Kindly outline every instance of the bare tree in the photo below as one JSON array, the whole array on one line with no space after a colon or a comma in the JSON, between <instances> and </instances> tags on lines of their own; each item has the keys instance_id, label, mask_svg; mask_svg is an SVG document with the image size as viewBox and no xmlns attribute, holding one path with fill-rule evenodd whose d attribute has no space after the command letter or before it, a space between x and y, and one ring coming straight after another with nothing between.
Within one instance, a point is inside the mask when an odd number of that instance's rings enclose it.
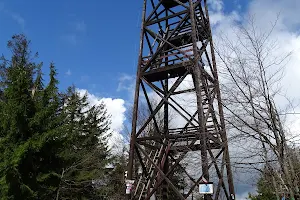
<instances>
[{"instance_id":1,"label":"bare tree","mask_svg":"<svg viewBox=\"0 0 300 200\"><path fill-rule=\"evenodd\" d=\"M224 103L223 101L227 116L225 117L233 135L231 139L238 140L244 147L247 143L251 143L252 147L244 149L247 151L247 157L241 157L245 162L235 164L243 164L247 166L262 171L264 166L269 173L277 196L279 197L280 187L284 187L292 198L299 190L299 178L295 172L288 145L292 140L288 138L288 132L285 126L285 119L282 114L276 98L281 95L281 89L279 86L284 74L284 67L291 53L290 52L279 56L275 53L280 47L276 42L272 41L271 36L276 24L275 22L270 31L261 33L255 25L255 22L252 17L246 25L241 25L235 31L235 35L228 37L225 35L220 36L220 42L216 51L219 58L219 63L222 68L221 78ZM287 109L291 108L292 103L288 105ZM235 38L234 42L231 38Z\"/></svg>"}]
</instances>

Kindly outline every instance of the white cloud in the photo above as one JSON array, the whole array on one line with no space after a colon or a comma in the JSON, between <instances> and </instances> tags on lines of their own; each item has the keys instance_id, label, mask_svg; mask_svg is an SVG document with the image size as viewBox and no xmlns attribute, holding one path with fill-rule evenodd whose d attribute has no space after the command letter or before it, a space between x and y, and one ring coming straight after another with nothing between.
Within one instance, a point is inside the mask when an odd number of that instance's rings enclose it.
<instances>
[{"instance_id":1,"label":"white cloud","mask_svg":"<svg viewBox=\"0 0 300 200\"><path fill-rule=\"evenodd\" d=\"M18 13L12 11L6 8L4 3L2 2L0 2L0 11L1 11L5 14L9 16L11 18L21 27L22 31L24 31L26 22L25 23L25 19Z\"/></svg>"},{"instance_id":2,"label":"white cloud","mask_svg":"<svg viewBox=\"0 0 300 200\"><path fill-rule=\"evenodd\" d=\"M71 76L72 73L70 69L67 69L69 70L65 73L67 76Z\"/></svg>"},{"instance_id":3,"label":"white cloud","mask_svg":"<svg viewBox=\"0 0 300 200\"><path fill-rule=\"evenodd\" d=\"M253 17L255 29L258 34L263 33L270 30L277 17L279 17L275 28L270 36L270 41L274 41L277 42L279 48L274 50L273 54L274 58L285 55L292 51L293 53L290 57L289 61L286 65L284 78L281 80L282 92L286 97L299 100L300 99L299 86L300 70L299 66L300 60L300 37L299 33L300 21L300 15L297 8L300 6L300 1L296 0L279 1L279 0L254 0L249 2L246 13L239 13L235 10L229 14L225 14L222 10L216 11L212 10L212 20L215 46L219 49L223 50L224 46L218 46L222 41L222 37L227 36L233 43L237 41L238 35L236 35L235 30L240 24L247 26L249 16ZM248 194L248 192L253 192L256 177L251 177L251 173L245 173L241 176L240 171L236 171L236 178L239 176L244 178L236 181L238 195L237 199L244 199ZM300 132L300 116L288 115L287 120L287 124L290 128L291 133L290 137L292 137ZM247 144L244 142L242 148L235 146L234 151L230 151L234 158L238 154L233 152L241 151L242 152L248 152L253 150L253 145ZM283 98L276 98L276 102L280 108L284 108L288 102ZM248 179L252 179L252 184L247 183ZM300 109L296 107L296 112ZM243 183L243 187L241 187L241 183Z\"/></svg>"},{"instance_id":4,"label":"white cloud","mask_svg":"<svg viewBox=\"0 0 300 200\"><path fill-rule=\"evenodd\" d=\"M11 15L12 19L16 21L21 27L23 30L25 27L25 20L20 14L16 13L10 12L10 17Z\"/></svg>"},{"instance_id":5,"label":"white cloud","mask_svg":"<svg viewBox=\"0 0 300 200\"><path fill-rule=\"evenodd\" d=\"M78 40L77 35L75 34L66 34L68 35L63 35L62 38L64 40L70 44L75 46L76 44L77 46Z\"/></svg>"},{"instance_id":6,"label":"white cloud","mask_svg":"<svg viewBox=\"0 0 300 200\"><path fill-rule=\"evenodd\" d=\"M87 26L84 20L72 20L72 22L69 22L69 28L68 33L64 34L63 33L62 39L74 46L77 45L81 38L86 32L87 30Z\"/></svg>"},{"instance_id":7,"label":"white cloud","mask_svg":"<svg viewBox=\"0 0 300 200\"><path fill-rule=\"evenodd\" d=\"M225 13L223 10L223 2L220 0L216 1L210 1L211 10L210 15L211 22L213 26L214 40L217 46L220 43L218 35L227 35L231 41L237 40L237 36L235 32L236 28L240 25L246 25L249 15L253 16L257 32L263 32L269 30L279 14L280 13L277 25L270 37L271 41L277 41L280 48L277 49L274 56L276 57L284 55L291 51L293 51L289 61L286 66L286 74L282 81L283 90L287 97L300 99L299 87L300 71L299 65L300 61L300 37L299 33L300 23L300 15L297 9L300 7L300 0L275 1L273 0L257 0L249 1L247 6L246 13L240 13L239 10L234 10L229 13ZM242 173L239 171L235 171L237 198L242 200L247 198L249 192L255 193L256 173ZM195 101L195 95L178 95L177 102L189 111L193 110L191 102ZM300 115L298 118L292 115L288 117L289 124L293 124L291 131L294 133L299 135L300 127ZM186 121L176 113L176 121L175 119L176 126L181 126ZM245 151L253 149L253 144L244 144L243 148L240 143L239 148L241 148ZM239 156L236 152L240 150L233 144L230 146L236 150L231 152L232 157ZM287 102L282 100L278 102L280 107L284 107ZM160 100L155 93L151 93L151 97ZM189 78L185 79L186 83L192 80ZM178 87L182 88L187 87L183 84Z\"/></svg>"},{"instance_id":8,"label":"white cloud","mask_svg":"<svg viewBox=\"0 0 300 200\"><path fill-rule=\"evenodd\" d=\"M125 90L130 92L134 91L135 79L135 77L127 74L122 74L119 79L119 83L118 86L117 91L120 91Z\"/></svg>"},{"instance_id":9,"label":"white cloud","mask_svg":"<svg viewBox=\"0 0 300 200\"><path fill-rule=\"evenodd\" d=\"M122 74L119 79L118 87L117 88L117 92L127 92L127 95L126 100L127 98L126 106L129 106L130 108L131 101L132 103L134 98L135 92L135 80L136 82L135 76L126 74ZM143 95L143 93L140 94Z\"/></svg>"},{"instance_id":10,"label":"white cloud","mask_svg":"<svg viewBox=\"0 0 300 200\"><path fill-rule=\"evenodd\" d=\"M103 98L102 98L101 100L106 104L108 111L112 116L112 125L111 125L114 130L119 132L120 131L123 129L123 124L125 120L125 116L124 114L126 110L124 106L125 101L122 99Z\"/></svg>"},{"instance_id":11,"label":"white cloud","mask_svg":"<svg viewBox=\"0 0 300 200\"><path fill-rule=\"evenodd\" d=\"M300 23L300 15L297 9L300 5L300 1L296 0L278 1L280 0L254 0L249 3L246 13L237 14L237 12L233 12L230 14L225 14L221 11L214 14L221 17L216 18L219 20L213 31L215 35L214 40L217 47L221 39L219 36L228 36L229 40L234 42L238 37L234 31L240 24L247 26L249 16L253 18L254 24L257 34L261 34L270 31L276 20L277 20L276 25L270 37L270 41L277 43L278 48L272 49L273 54L269 55L275 59L292 52L288 62L286 62L285 71L285 75L281 81L282 91L282 95L290 99L297 99L299 104L300 93L294 91L299 90L299 86L298 81L300 77L300 70L299 66L300 60L300 37L299 33ZM290 125L293 120L294 125L291 131L295 134L299 133L300 127L296 125L300 123L300 118L294 115L288 115L287 119ZM276 99L278 106L282 109L289 103L285 98L277 97Z\"/></svg>"},{"instance_id":12,"label":"white cloud","mask_svg":"<svg viewBox=\"0 0 300 200\"><path fill-rule=\"evenodd\" d=\"M86 27L87 29L86 23L82 20L80 21L75 22L75 30L79 32L86 32Z\"/></svg>"},{"instance_id":13,"label":"white cloud","mask_svg":"<svg viewBox=\"0 0 300 200\"><path fill-rule=\"evenodd\" d=\"M300 60L300 38L299 34L300 20L300 15L297 10L300 6L300 1L296 0L278 1L280 0L254 0L249 2L245 13L240 13L239 10L234 10L228 14L223 11L223 1L220 0L216 1L211 0L210 3L211 7L210 18L213 26L214 40L217 46L219 44L218 35L228 35L231 40L236 40L235 29L241 24L245 25L248 19L246 15L251 15L255 17L255 27L263 32L269 29L275 20L278 13L280 13L278 25L274 30L270 40L276 40L281 48L275 53L277 56L284 55L290 51L294 51L286 68L286 73L284 78L282 81L283 89L288 97L300 99L300 93L298 93L299 87L300 70L299 66ZM237 199L245 200L249 192L255 193L256 173L242 173L239 171L235 170L235 179ZM189 112L193 111L192 102L195 102L195 94L189 95L177 95L177 102ZM292 132L297 133L300 131L300 116L297 118L291 114L288 121L292 122L293 125ZM242 147L240 143L237 148L234 143L230 148L234 148L236 150L231 152L232 157L242 156L237 154L238 148L248 149L249 150L253 149L253 145L246 144ZM129 89L128 87L124 87L123 83L130 80L130 76L126 75L120 79L119 89ZM181 126L186 121L176 113L176 117L174 121L176 126ZM191 80L189 76L182 85L178 86L182 89L187 89ZM160 98L153 92L149 95L156 100L160 100ZM286 102L280 102L280 106L284 106ZM236 1L237 5L240 2Z\"/></svg>"},{"instance_id":14,"label":"white cloud","mask_svg":"<svg viewBox=\"0 0 300 200\"><path fill-rule=\"evenodd\" d=\"M221 0L209 0L208 3L209 4L211 9L214 11L218 12L222 10L223 8L223 1Z\"/></svg>"},{"instance_id":15,"label":"white cloud","mask_svg":"<svg viewBox=\"0 0 300 200\"><path fill-rule=\"evenodd\" d=\"M299 24L300 20L299 17L299 13L300 1L296 0L287 0L283 1L279 0L255 0L250 3L250 5L248 11L249 15L255 15L257 18L257 24L260 28L264 28L269 23L274 21L274 20L278 14L280 15L278 24L278 28L285 32L292 32L297 30L295 29L299 29Z\"/></svg>"},{"instance_id":16,"label":"white cloud","mask_svg":"<svg viewBox=\"0 0 300 200\"><path fill-rule=\"evenodd\" d=\"M111 123L112 135L108 140L108 145L110 149L111 149L113 153L117 153L122 150L123 146L123 137L121 134L122 131L124 126L123 125L126 119L125 116L126 107L124 106L125 102L123 99L116 99L100 97L97 96L88 92L87 90L83 89L77 89L77 90L80 94L81 95L87 94L88 100L91 106L92 105L99 105L102 101L106 106L106 108L109 115L111 115Z\"/></svg>"}]
</instances>

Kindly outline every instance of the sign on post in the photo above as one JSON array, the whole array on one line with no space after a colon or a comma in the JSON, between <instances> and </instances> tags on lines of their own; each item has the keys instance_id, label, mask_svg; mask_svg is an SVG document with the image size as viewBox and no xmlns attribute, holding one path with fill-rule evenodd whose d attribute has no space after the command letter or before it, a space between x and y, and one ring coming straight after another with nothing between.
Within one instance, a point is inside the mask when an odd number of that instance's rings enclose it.
<instances>
[{"instance_id":1,"label":"sign on post","mask_svg":"<svg viewBox=\"0 0 300 200\"><path fill-rule=\"evenodd\" d=\"M213 182L208 182L203 176L201 182L199 185L199 193L202 194L213 194Z\"/></svg>"},{"instance_id":2,"label":"sign on post","mask_svg":"<svg viewBox=\"0 0 300 200\"><path fill-rule=\"evenodd\" d=\"M125 180L126 188L126 194L130 194L133 189L134 180Z\"/></svg>"},{"instance_id":3,"label":"sign on post","mask_svg":"<svg viewBox=\"0 0 300 200\"><path fill-rule=\"evenodd\" d=\"M213 194L213 183L211 182L207 183L200 183L199 186L199 193L202 194Z\"/></svg>"}]
</instances>

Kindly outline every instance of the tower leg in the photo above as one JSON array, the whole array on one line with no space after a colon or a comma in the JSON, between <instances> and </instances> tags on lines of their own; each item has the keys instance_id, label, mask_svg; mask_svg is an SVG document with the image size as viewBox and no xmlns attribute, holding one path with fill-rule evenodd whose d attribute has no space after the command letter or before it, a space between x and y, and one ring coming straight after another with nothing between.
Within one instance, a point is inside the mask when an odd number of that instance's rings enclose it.
<instances>
[{"instance_id":1,"label":"tower leg","mask_svg":"<svg viewBox=\"0 0 300 200\"><path fill-rule=\"evenodd\" d=\"M204 178L208 181L209 181L209 169L208 165L207 144L207 140L205 132L206 132L205 127L204 111L203 106L203 101L201 93L202 88L204 81L202 73L200 67L203 67L199 65L201 57L198 52L197 41L197 33L194 4L192 0L189 0L190 9L190 13L192 33L193 51L194 53L194 65L192 70L195 88L196 93L197 105L198 115L199 125L200 137L201 155L202 173ZM210 200L212 199L211 195L204 195L204 200Z\"/></svg>"}]
</instances>

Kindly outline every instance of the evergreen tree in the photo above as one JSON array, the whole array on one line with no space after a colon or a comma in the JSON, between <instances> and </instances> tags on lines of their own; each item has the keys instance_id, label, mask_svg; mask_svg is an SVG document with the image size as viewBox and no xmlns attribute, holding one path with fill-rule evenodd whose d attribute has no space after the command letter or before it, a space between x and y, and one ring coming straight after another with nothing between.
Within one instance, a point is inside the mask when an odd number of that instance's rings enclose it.
<instances>
[{"instance_id":1,"label":"evergreen tree","mask_svg":"<svg viewBox=\"0 0 300 200\"><path fill-rule=\"evenodd\" d=\"M107 113L104 103L99 105L91 106L88 101L86 95L80 96L73 85L64 93L59 93L58 86L57 73L54 64L50 64L49 84L44 85L42 70L42 63L35 63L34 58L38 55L32 56L30 49L30 41L23 35L14 35L8 43L8 47L12 54L11 59L2 58L0 65L0 182L0 200L29 200L41 199L45 200L84 199L103 199L104 196L113 195L110 179L111 171L107 169L107 165L113 161L107 148L107 138L110 134L110 117Z\"/></svg>"},{"instance_id":2,"label":"evergreen tree","mask_svg":"<svg viewBox=\"0 0 300 200\"><path fill-rule=\"evenodd\" d=\"M266 173L262 173L260 178L259 179L257 183L257 193L256 195L250 194L249 195L248 199L253 200L269 200L273 199L276 200L275 188L272 186L272 182Z\"/></svg>"},{"instance_id":3,"label":"evergreen tree","mask_svg":"<svg viewBox=\"0 0 300 200\"><path fill-rule=\"evenodd\" d=\"M272 187L270 187L270 183L266 183L264 179L262 178L261 177L257 184L257 195L255 195L249 194L249 197L247 197L251 200L269 200L273 199L276 200L276 196Z\"/></svg>"},{"instance_id":4,"label":"evergreen tree","mask_svg":"<svg viewBox=\"0 0 300 200\"><path fill-rule=\"evenodd\" d=\"M3 96L0 107L1 107L0 126L1 133L0 148L1 153L0 174L0 193L3 199L36 199L47 195L49 190L54 190L55 186L59 180L57 175L59 159L53 151L58 151L54 144L58 142L57 137L63 127L57 117L58 114L59 102L57 90L57 81L55 77L55 70L52 64L50 68L50 83L44 88L42 83L41 64L37 64L33 62L29 46L30 43L24 35L15 35L8 43L8 47L12 53L12 57L10 61L5 60L2 64L1 71L1 88L3 92Z\"/></svg>"},{"instance_id":5,"label":"evergreen tree","mask_svg":"<svg viewBox=\"0 0 300 200\"><path fill-rule=\"evenodd\" d=\"M113 170L111 170L108 174L108 178L107 187L105 188L109 197L109 200L120 200L125 199L126 194L125 193L126 189L125 184L125 171L127 171L127 164L128 160L125 154L126 150L125 147L122 152L122 153L115 155L114 156L112 164Z\"/></svg>"},{"instance_id":6,"label":"evergreen tree","mask_svg":"<svg viewBox=\"0 0 300 200\"><path fill-rule=\"evenodd\" d=\"M87 96L85 95L82 97L76 92L74 87L69 87L67 94L67 98L65 111L67 115L66 122L68 128L66 133L68 139L65 144L66 147L62 154L65 159L65 167L62 173L62 180L60 187L59 195L60 199L97 199L103 196L104 191L97 187L98 183L106 180L105 173L105 168L110 161L106 143L106 137L109 136L109 129L110 122L105 107L103 103L97 106L90 106L87 101Z\"/></svg>"}]
</instances>

